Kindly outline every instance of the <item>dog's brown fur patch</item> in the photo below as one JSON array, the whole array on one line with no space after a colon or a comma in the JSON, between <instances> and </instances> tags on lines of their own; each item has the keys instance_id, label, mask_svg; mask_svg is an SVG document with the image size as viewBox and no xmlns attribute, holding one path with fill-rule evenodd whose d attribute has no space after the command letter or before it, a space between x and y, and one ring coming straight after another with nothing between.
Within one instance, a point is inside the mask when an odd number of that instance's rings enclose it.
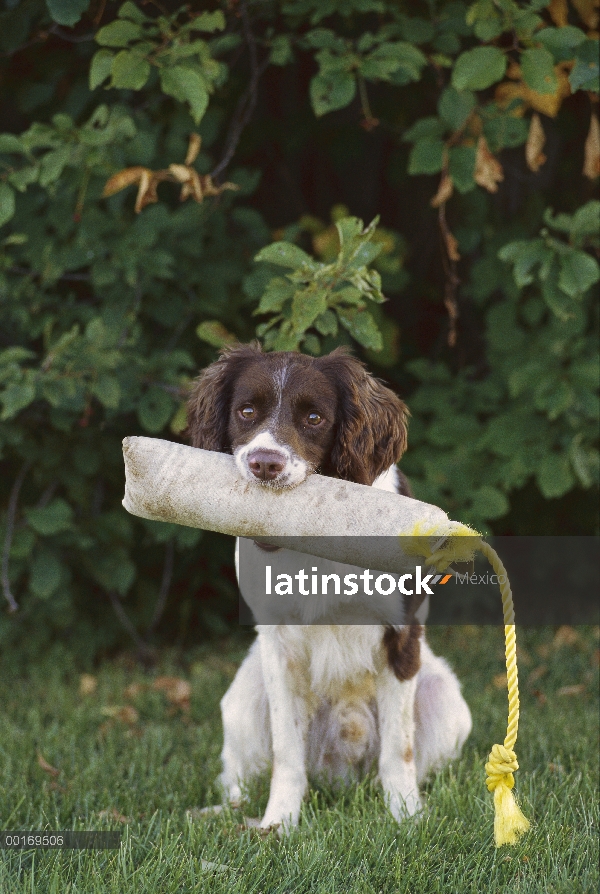
<instances>
[{"instance_id":1,"label":"dog's brown fur patch","mask_svg":"<svg viewBox=\"0 0 600 894\"><path fill-rule=\"evenodd\" d=\"M423 625L412 625L398 630L393 627L386 627L383 638L383 643L387 652L388 663L398 680L405 681L415 676L421 666L420 647L420 639L423 632Z\"/></svg>"}]
</instances>

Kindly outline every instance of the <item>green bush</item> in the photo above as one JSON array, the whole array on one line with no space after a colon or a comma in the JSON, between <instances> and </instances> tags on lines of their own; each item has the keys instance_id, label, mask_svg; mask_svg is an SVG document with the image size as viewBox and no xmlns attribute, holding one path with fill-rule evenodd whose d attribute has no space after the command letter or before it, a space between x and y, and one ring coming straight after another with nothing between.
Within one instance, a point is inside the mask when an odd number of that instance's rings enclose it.
<instances>
[{"instance_id":1,"label":"green bush","mask_svg":"<svg viewBox=\"0 0 600 894\"><path fill-rule=\"evenodd\" d=\"M224 343L258 336L269 349L299 349L316 355L347 343L406 397L413 416L405 465L418 497L442 505L453 517L497 533L585 533L597 530L597 308L599 203L594 192L599 166L597 11L592 4L435 1L404 5L388 0L246 0L185 6L67 0L5 0L0 17L0 103L7 132L0 135L0 416L2 583L5 600L20 602L20 611L0 618L0 646L19 644L32 652L60 640L89 658L134 638L141 645L158 637L183 642L222 630L237 614L230 542L214 535L138 520L124 513L121 438L130 434L182 438L185 396L191 380Z\"/></svg>"}]
</instances>

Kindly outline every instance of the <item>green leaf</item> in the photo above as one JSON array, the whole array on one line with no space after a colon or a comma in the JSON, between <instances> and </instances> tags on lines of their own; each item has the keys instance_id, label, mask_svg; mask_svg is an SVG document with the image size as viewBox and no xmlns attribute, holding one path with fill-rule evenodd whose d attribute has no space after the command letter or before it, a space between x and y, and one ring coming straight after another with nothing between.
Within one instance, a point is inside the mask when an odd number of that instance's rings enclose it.
<instances>
[{"instance_id":1,"label":"green leaf","mask_svg":"<svg viewBox=\"0 0 600 894\"><path fill-rule=\"evenodd\" d=\"M567 60L573 58L573 49L578 46L586 40L586 35L582 30L573 26L567 25L562 27L545 27L538 31L535 36L536 41L540 42L546 49L552 53L555 62Z\"/></svg>"},{"instance_id":2,"label":"green leaf","mask_svg":"<svg viewBox=\"0 0 600 894\"><path fill-rule=\"evenodd\" d=\"M552 453L545 454L540 464L536 478L539 489L545 498L550 499L561 497L572 489L576 484L569 463L568 456L562 453Z\"/></svg>"},{"instance_id":3,"label":"green leaf","mask_svg":"<svg viewBox=\"0 0 600 894\"><path fill-rule=\"evenodd\" d=\"M474 175L476 158L476 151L474 147L464 146L452 147L449 151L449 165L448 170L450 175L457 190L461 193L466 193L475 187Z\"/></svg>"},{"instance_id":4,"label":"green leaf","mask_svg":"<svg viewBox=\"0 0 600 894\"><path fill-rule=\"evenodd\" d=\"M121 89L128 89L139 90L143 88L147 81L151 70L150 65L143 56L138 53L125 50L121 50L114 58L112 62L110 72L112 77L110 86Z\"/></svg>"},{"instance_id":5,"label":"green leaf","mask_svg":"<svg viewBox=\"0 0 600 894\"><path fill-rule=\"evenodd\" d=\"M264 292L260 298L259 306L254 313L257 314L279 312L288 300L292 298L295 292L295 286L289 279L282 277L274 277L269 282Z\"/></svg>"},{"instance_id":6,"label":"green leaf","mask_svg":"<svg viewBox=\"0 0 600 894\"><path fill-rule=\"evenodd\" d=\"M331 71L324 74L320 73L312 78L310 84L310 97L314 112L319 117L331 111L345 107L353 100L356 90L356 81L354 75L345 71Z\"/></svg>"},{"instance_id":7,"label":"green leaf","mask_svg":"<svg viewBox=\"0 0 600 894\"><path fill-rule=\"evenodd\" d=\"M62 564L54 552L44 547L40 547L35 552L31 566L29 585L33 594L39 598L43 599L47 599L56 591L60 584L62 576Z\"/></svg>"},{"instance_id":8,"label":"green leaf","mask_svg":"<svg viewBox=\"0 0 600 894\"><path fill-rule=\"evenodd\" d=\"M73 511L70 505L62 498L55 498L46 506L42 508L33 508L25 510L25 515L29 524L38 534L46 536L56 534L62 532L71 528L73 521Z\"/></svg>"},{"instance_id":9,"label":"green leaf","mask_svg":"<svg viewBox=\"0 0 600 894\"><path fill-rule=\"evenodd\" d=\"M583 241L586 236L596 235L600 227L600 201L596 200L592 200L579 208L572 217L572 222L570 228L570 234L572 239L578 242Z\"/></svg>"},{"instance_id":10,"label":"green leaf","mask_svg":"<svg viewBox=\"0 0 600 894\"><path fill-rule=\"evenodd\" d=\"M474 492L472 503L472 511L484 519L494 519L503 516L509 511L510 505L508 500L504 493L497 488L490 485L483 485Z\"/></svg>"},{"instance_id":11,"label":"green leaf","mask_svg":"<svg viewBox=\"0 0 600 894\"><path fill-rule=\"evenodd\" d=\"M193 26L191 30L200 30L206 32L212 32L224 29L226 24L224 13L220 10L216 10L211 12L207 11L193 19Z\"/></svg>"},{"instance_id":12,"label":"green leaf","mask_svg":"<svg viewBox=\"0 0 600 894\"><path fill-rule=\"evenodd\" d=\"M190 105L191 115L197 125L202 118L208 105L208 94L202 77L200 73L190 68L182 66L174 66L174 67L161 70L160 77L163 92L174 97L177 101L186 102Z\"/></svg>"},{"instance_id":13,"label":"green leaf","mask_svg":"<svg viewBox=\"0 0 600 894\"><path fill-rule=\"evenodd\" d=\"M292 313L291 320L295 333L303 333L307 328L311 326L315 319L327 309L327 289L312 289L305 289L296 293L292 301Z\"/></svg>"},{"instance_id":14,"label":"green leaf","mask_svg":"<svg viewBox=\"0 0 600 894\"><path fill-rule=\"evenodd\" d=\"M138 405L137 414L140 423L145 430L151 433L156 433L162 430L166 425L170 419L173 412L173 399L167 394L165 390L155 385L151 385L141 399Z\"/></svg>"},{"instance_id":15,"label":"green leaf","mask_svg":"<svg viewBox=\"0 0 600 894\"><path fill-rule=\"evenodd\" d=\"M408 173L412 175L421 174L431 174L439 172L442 168L444 153L444 144L441 140L421 139L416 142L411 151L408 164Z\"/></svg>"},{"instance_id":16,"label":"green leaf","mask_svg":"<svg viewBox=\"0 0 600 894\"><path fill-rule=\"evenodd\" d=\"M126 0L118 11L117 16L121 19L129 19L139 24L143 24L148 20L144 13L138 8L132 0Z\"/></svg>"},{"instance_id":17,"label":"green leaf","mask_svg":"<svg viewBox=\"0 0 600 894\"><path fill-rule=\"evenodd\" d=\"M90 0L46 0L46 5L53 20L60 25L71 27L75 25L89 6Z\"/></svg>"},{"instance_id":18,"label":"green leaf","mask_svg":"<svg viewBox=\"0 0 600 894\"><path fill-rule=\"evenodd\" d=\"M271 64L278 66L284 66L293 61L293 54L291 40L288 35L281 34L274 37L270 45L270 55L269 60Z\"/></svg>"},{"instance_id":19,"label":"green leaf","mask_svg":"<svg viewBox=\"0 0 600 894\"><path fill-rule=\"evenodd\" d=\"M229 344L236 342L237 338L228 331L223 324L218 321L203 321L196 329L196 334L200 339L217 348L221 348Z\"/></svg>"},{"instance_id":20,"label":"green leaf","mask_svg":"<svg viewBox=\"0 0 600 894\"><path fill-rule=\"evenodd\" d=\"M501 80L506 70L506 58L503 52L495 47L477 47L461 54L456 61L452 74L452 85L459 91L467 89L474 90L482 90Z\"/></svg>"},{"instance_id":21,"label":"green leaf","mask_svg":"<svg viewBox=\"0 0 600 894\"><path fill-rule=\"evenodd\" d=\"M107 409L117 409L119 405L121 397L121 388L118 379L113 375L100 373L96 382L91 386L91 391Z\"/></svg>"},{"instance_id":22,"label":"green leaf","mask_svg":"<svg viewBox=\"0 0 600 894\"><path fill-rule=\"evenodd\" d=\"M458 130L463 126L476 104L476 100L474 94L470 91L458 91L454 86L448 86L442 93L438 105L438 111L440 116L448 125L454 131Z\"/></svg>"},{"instance_id":23,"label":"green leaf","mask_svg":"<svg viewBox=\"0 0 600 894\"><path fill-rule=\"evenodd\" d=\"M313 272L319 269L321 265L312 258L305 252L297 246L291 243L283 241L277 241L263 248L254 258L254 262L267 262L276 265L288 268L306 268L310 271Z\"/></svg>"},{"instance_id":24,"label":"green leaf","mask_svg":"<svg viewBox=\"0 0 600 894\"><path fill-rule=\"evenodd\" d=\"M100 49L93 56L90 68L89 77L89 89L93 90L107 79L110 75L112 63L114 55L109 49Z\"/></svg>"},{"instance_id":25,"label":"green leaf","mask_svg":"<svg viewBox=\"0 0 600 894\"><path fill-rule=\"evenodd\" d=\"M598 39L588 39L578 47L575 55L576 59L576 63L569 76L569 81L573 92L579 89L591 91L595 92L599 92L600 88L599 71L600 73L599 58L599 43Z\"/></svg>"},{"instance_id":26,"label":"green leaf","mask_svg":"<svg viewBox=\"0 0 600 894\"><path fill-rule=\"evenodd\" d=\"M383 346L383 341L380 333L371 314L365 310L361 310L357 308L347 308L337 306L336 311L339 319L342 324L357 341L366 348L376 351L380 351Z\"/></svg>"},{"instance_id":27,"label":"green leaf","mask_svg":"<svg viewBox=\"0 0 600 894\"><path fill-rule=\"evenodd\" d=\"M534 91L541 94L555 94L558 88L558 81L554 69L554 60L552 54L546 49L542 47L526 49L522 54L520 59L523 81Z\"/></svg>"},{"instance_id":28,"label":"green leaf","mask_svg":"<svg viewBox=\"0 0 600 894\"><path fill-rule=\"evenodd\" d=\"M442 137L446 129L443 122L437 117L431 116L417 120L403 135L401 139L405 142L414 142L423 139L435 140Z\"/></svg>"},{"instance_id":29,"label":"green leaf","mask_svg":"<svg viewBox=\"0 0 600 894\"><path fill-rule=\"evenodd\" d=\"M71 158L71 146L67 144L47 153L42 159L40 167L39 180L39 185L45 188L52 183L56 182L62 173L64 168Z\"/></svg>"},{"instance_id":30,"label":"green leaf","mask_svg":"<svg viewBox=\"0 0 600 894\"><path fill-rule=\"evenodd\" d=\"M15 212L15 199L14 192L10 186L4 182L0 182L0 227L11 220Z\"/></svg>"},{"instance_id":31,"label":"green leaf","mask_svg":"<svg viewBox=\"0 0 600 894\"><path fill-rule=\"evenodd\" d=\"M571 249L561 257L560 262L561 266L558 283L560 288L569 296L574 298L580 296L588 290L592 285L600 280L600 269L597 261L587 253L579 250Z\"/></svg>"},{"instance_id":32,"label":"green leaf","mask_svg":"<svg viewBox=\"0 0 600 894\"><path fill-rule=\"evenodd\" d=\"M331 309L326 309L315 321L314 326L320 334L324 336L332 335L333 336L337 335L338 329L338 324L336 316Z\"/></svg>"},{"instance_id":33,"label":"green leaf","mask_svg":"<svg viewBox=\"0 0 600 894\"><path fill-rule=\"evenodd\" d=\"M127 20L118 19L101 28L96 34L95 37L96 42L102 46L125 47L132 41L140 40L144 34L141 25Z\"/></svg>"},{"instance_id":34,"label":"green leaf","mask_svg":"<svg viewBox=\"0 0 600 894\"><path fill-rule=\"evenodd\" d=\"M36 397L36 391L32 372L30 376L19 382L9 384L0 394L0 399L4 405L0 420L4 421L12 418L23 409L30 405Z\"/></svg>"},{"instance_id":35,"label":"green leaf","mask_svg":"<svg viewBox=\"0 0 600 894\"><path fill-rule=\"evenodd\" d=\"M0 134L0 153L17 153L22 154L24 149L23 145L19 137L10 133L6 133L4 134Z\"/></svg>"}]
</instances>

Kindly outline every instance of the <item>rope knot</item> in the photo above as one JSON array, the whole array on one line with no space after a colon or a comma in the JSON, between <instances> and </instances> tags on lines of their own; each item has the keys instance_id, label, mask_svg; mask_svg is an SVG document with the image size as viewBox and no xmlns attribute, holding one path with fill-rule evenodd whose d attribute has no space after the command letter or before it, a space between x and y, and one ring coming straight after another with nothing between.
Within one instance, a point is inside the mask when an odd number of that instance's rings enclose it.
<instances>
[{"instance_id":1,"label":"rope knot","mask_svg":"<svg viewBox=\"0 0 600 894\"><path fill-rule=\"evenodd\" d=\"M495 744L492 749L485 767L487 776L486 783L488 790L492 793L501 782L509 789L514 788L514 778L513 774L519 767L515 752L511 749L507 748L503 745Z\"/></svg>"}]
</instances>

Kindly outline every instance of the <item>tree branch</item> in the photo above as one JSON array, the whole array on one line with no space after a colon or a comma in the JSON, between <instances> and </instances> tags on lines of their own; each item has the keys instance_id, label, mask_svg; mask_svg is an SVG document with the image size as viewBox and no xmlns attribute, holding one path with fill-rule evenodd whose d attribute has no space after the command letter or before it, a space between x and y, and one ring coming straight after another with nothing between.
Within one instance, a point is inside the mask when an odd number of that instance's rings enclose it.
<instances>
[{"instance_id":1,"label":"tree branch","mask_svg":"<svg viewBox=\"0 0 600 894\"><path fill-rule=\"evenodd\" d=\"M15 518L20 490L26 475L32 465L32 461L26 461L23 465L13 484L9 500L5 538L2 559L2 583L3 593L9 607L9 611L14 612L18 610L18 605L11 591L9 576L9 560L13 535Z\"/></svg>"},{"instance_id":2,"label":"tree branch","mask_svg":"<svg viewBox=\"0 0 600 894\"><path fill-rule=\"evenodd\" d=\"M165 560L161 584L153 616L151 621L147 629L148 634L152 633L158 624L164 611L172 578L174 559L174 540L170 540L167 544L165 554Z\"/></svg>"},{"instance_id":3,"label":"tree branch","mask_svg":"<svg viewBox=\"0 0 600 894\"><path fill-rule=\"evenodd\" d=\"M113 609L119 621L136 645L140 652L145 655L149 654L151 650L145 641L140 635L126 613L117 595L109 589L108 593Z\"/></svg>"},{"instance_id":4,"label":"tree branch","mask_svg":"<svg viewBox=\"0 0 600 894\"><path fill-rule=\"evenodd\" d=\"M210 174L213 179L222 173L226 169L234 154L243 131L250 120L257 102L257 91L259 79L269 65L269 55L264 59L262 63L258 64L257 56L256 41L252 32L246 2L241 2L240 7L244 35L249 50L251 74L250 83L240 98L230 124L223 155L220 161Z\"/></svg>"}]
</instances>

